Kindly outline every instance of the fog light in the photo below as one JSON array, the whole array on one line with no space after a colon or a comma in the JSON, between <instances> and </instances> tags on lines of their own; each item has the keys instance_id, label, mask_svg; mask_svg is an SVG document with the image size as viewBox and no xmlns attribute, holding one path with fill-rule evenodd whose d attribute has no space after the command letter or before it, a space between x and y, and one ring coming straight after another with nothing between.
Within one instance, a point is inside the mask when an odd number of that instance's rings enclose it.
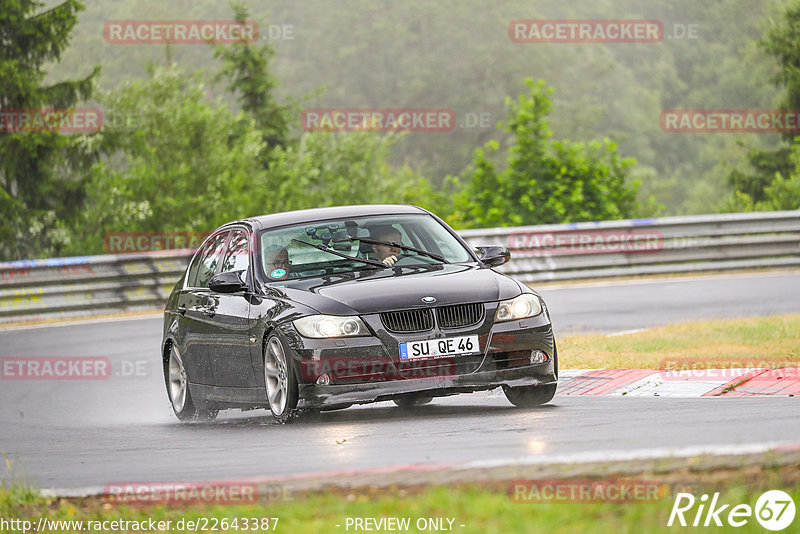
<instances>
[{"instance_id":1,"label":"fog light","mask_svg":"<svg viewBox=\"0 0 800 534\"><path fill-rule=\"evenodd\" d=\"M329 377L328 373L322 373L324 374L320 375L316 381L316 385L321 386L326 386L330 384L331 382L330 375Z\"/></svg>"},{"instance_id":2,"label":"fog light","mask_svg":"<svg viewBox=\"0 0 800 534\"><path fill-rule=\"evenodd\" d=\"M548 355L544 352L540 350L532 350L530 357L530 364L540 364L544 363L549 359Z\"/></svg>"}]
</instances>

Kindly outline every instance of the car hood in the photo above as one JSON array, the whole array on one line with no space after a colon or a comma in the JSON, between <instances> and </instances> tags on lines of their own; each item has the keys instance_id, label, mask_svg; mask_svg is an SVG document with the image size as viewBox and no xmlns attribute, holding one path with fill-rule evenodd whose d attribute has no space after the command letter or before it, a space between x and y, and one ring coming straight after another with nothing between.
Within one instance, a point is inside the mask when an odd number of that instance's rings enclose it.
<instances>
[{"instance_id":1,"label":"car hood","mask_svg":"<svg viewBox=\"0 0 800 534\"><path fill-rule=\"evenodd\" d=\"M439 306L461 303L496 301L512 298L520 294L521 289L518 283L506 276L489 269L471 265L446 264L421 267L408 267L328 276L288 282L283 290L288 298L315 309L321 313L334 315L367 314L393 310ZM422 297L434 297L436 301L426 305Z\"/></svg>"}]
</instances>

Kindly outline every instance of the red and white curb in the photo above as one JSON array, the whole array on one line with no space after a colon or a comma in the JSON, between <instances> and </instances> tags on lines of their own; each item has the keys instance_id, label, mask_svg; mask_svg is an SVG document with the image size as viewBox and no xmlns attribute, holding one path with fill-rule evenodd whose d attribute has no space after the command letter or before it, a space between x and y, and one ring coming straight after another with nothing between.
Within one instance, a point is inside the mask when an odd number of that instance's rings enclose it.
<instances>
[{"instance_id":1,"label":"red and white curb","mask_svg":"<svg viewBox=\"0 0 800 534\"><path fill-rule=\"evenodd\" d=\"M800 396L800 368L792 367L777 369L760 368L696 369L673 371L638 369L568 369L559 371L558 395L661 396L678 397L729 396Z\"/></svg>"}]
</instances>

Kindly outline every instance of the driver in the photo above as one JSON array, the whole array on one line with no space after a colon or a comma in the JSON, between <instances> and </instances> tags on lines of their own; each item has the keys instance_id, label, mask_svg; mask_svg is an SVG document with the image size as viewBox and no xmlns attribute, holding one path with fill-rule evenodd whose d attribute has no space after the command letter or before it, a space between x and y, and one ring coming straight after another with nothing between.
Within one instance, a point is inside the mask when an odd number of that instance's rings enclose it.
<instances>
[{"instance_id":1,"label":"driver","mask_svg":"<svg viewBox=\"0 0 800 534\"><path fill-rule=\"evenodd\" d=\"M371 229L370 235L371 239L389 242L394 242L401 243L402 239L401 231L390 225L381 225ZM401 249L397 247L381 244L372 244L371 247L377 259L388 266L393 266L397 261L397 257L400 253Z\"/></svg>"},{"instance_id":2,"label":"driver","mask_svg":"<svg viewBox=\"0 0 800 534\"><path fill-rule=\"evenodd\" d=\"M278 245L269 247L265 249L265 269L268 275L271 280L284 280L289 278L291 266L287 249Z\"/></svg>"}]
</instances>

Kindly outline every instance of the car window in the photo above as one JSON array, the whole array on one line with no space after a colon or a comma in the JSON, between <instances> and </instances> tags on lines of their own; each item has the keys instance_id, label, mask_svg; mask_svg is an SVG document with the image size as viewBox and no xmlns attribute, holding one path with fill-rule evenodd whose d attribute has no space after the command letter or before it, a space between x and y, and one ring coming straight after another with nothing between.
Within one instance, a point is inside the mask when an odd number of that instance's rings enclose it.
<instances>
[{"instance_id":1,"label":"car window","mask_svg":"<svg viewBox=\"0 0 800 534\"><path fill-rule=\"evenodd\" d=\"M195 264L191 266L187 279L187 286L192 287L208 287L208 283L215 273L222 253L228 232L223 232L212 237L208 240L199 254L197 255Z\"/></svg>"},{"instance_id":2,"label":"car window","mask_svg":"<svg viewBox=\"0 0 800 534\"><path fill-rule=\"evenodd\" d=\"M201 260L203 255L203 249L200 249L195 255L189 268L187 272L185 284L188 287L193 287L196 281L198 269Z\"/></svg>"},{"instance_id":3,"label":"car window","mask_svg":"<svg viewBox=\"0 0 800 534\"><path fill-rule=\"evenodd\" d=\"M234 271L242 270L246 272L249 265L249 245L248 234L242 230L235 230L231 235L225 256L222 263L221 272Z\"/></svg>"},{"instance_id":4,"label":"car window","mask_svg":"<svg viewBox=\"0 0 800 534\"><path fill-rule=\"evenodd\" d=\"M448 264L473 261L467 249L441 224L430 215L388 215L319 221L309 221L304 224L265 230L259 234L258 245L261 251L259 275L268 280L303 278L376 268L356 258L377 260L372 239L385 240L379 237L389 226L399 234L401 244L419 249L424 253L404 250L401 266L438 264L442 261L423 252L429 252L442 257ZM274 257L288 254L288 274L282 269L274 269ZM332 253L327 250L333 250L339 254Z\"/></svg>"}]
</instances>

